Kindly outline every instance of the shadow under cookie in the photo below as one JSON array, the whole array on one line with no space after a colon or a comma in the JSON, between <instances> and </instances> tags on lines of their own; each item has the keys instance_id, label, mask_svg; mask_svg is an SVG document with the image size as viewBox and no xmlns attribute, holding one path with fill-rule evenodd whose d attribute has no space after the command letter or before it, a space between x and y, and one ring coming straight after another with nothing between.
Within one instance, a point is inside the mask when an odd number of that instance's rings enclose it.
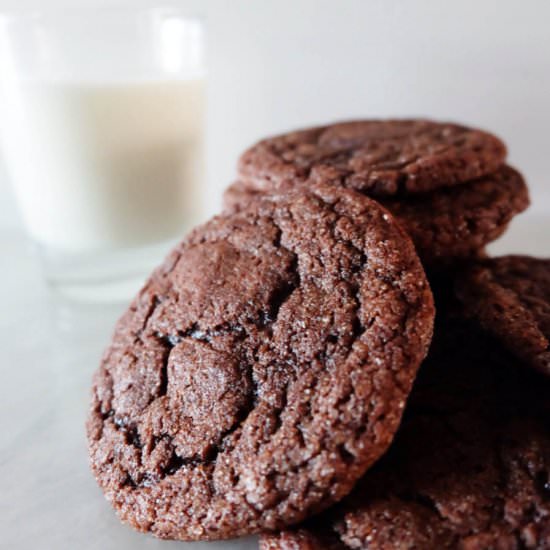
<instances>
[{"instance_id":1,"label":"shadow under cookie","mask_svg":"<svg viewBox=\"0 0 550 550\"><path fill-rule=\"evenodd\" d=\"M527 370L503 350L499 343L471 323L457 318L438 319L431 351L421 369L406 410L402 425L390 450L365 476L350 495L332 509L297 528L280 534L263 535L260 546L264 550L334 550L358 548L380 549L391 548L420 548L428 550L463 548L482 550L489 548L546 548L550 540L550 407L547 397L549 388L544 379Z\"/></svg>"}]
</instances>

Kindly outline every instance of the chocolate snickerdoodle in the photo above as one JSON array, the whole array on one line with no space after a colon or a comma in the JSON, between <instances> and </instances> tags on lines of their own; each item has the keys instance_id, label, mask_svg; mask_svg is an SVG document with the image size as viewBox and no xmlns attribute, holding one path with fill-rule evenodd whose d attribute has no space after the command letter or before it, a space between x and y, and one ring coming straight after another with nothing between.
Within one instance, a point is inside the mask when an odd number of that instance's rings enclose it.
<instances>
[{"instance_id":1,"label":"chocolate snickerdoodle","mask_svg":"<svg viewBox=\"0 0 550 550\"><path fill-rule=\"evenodd\" d=\"M491 174L504 163L507 149L502 141L492 134L452 123L415 119L390 120L362 120L343 122L291 132L262 140L244 152L239 161L239 178L250 188L265 192L271 192L287 185L294 186L303 181L338 181L340 186L357 190L372 196L392 196L399 193L419 193L459 184Z\"/></svg>"},{"instance_id":2,"label":"chocolate snickerdoodle","mask_svg":"<svg viewBox=\"0 0 550 550\"><path fill-rule=\"evenodd\" d=\"M113 339L95 376L88 425L88 437L92 468L99 484L123 521L159 537L190 540L227 538L293 524L341 499L388 447L396 431L418 367L430 343L434 311L431 293L412 243L387 211L362 194L317 184L277 197L267 197L235 213L219 216L193 231L153 274L118 324Z\"/></svg>"},{"instance_id":3,"label":"chocolate snickerdoodle","mask_svg":"<svg viewBox=\"0 0 550 550\"><path fill-rule=\"evenodd\" d=\"M476 320L505 346L528 364L550 377L550 259L525 256L511 255L499 257L483 259L471 264L456 277L455 286L457 294L463 305L465 313Z\"/></svg>"}]
</instances>

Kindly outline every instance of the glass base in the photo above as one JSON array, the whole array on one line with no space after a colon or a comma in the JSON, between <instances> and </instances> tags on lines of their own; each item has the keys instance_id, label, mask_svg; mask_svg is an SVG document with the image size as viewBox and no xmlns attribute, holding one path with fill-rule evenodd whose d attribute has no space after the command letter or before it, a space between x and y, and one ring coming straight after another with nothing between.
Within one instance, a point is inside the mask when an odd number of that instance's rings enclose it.
<instances>
[{"instance_id":1,"label":"glass base","mask_svg":"<svg viewBox=\"0 0 550 550\"><path fill-rule=\"evenodd\" d=\"M47 282L53 292L69 300L90 303L117 303L128 302L139 290L152 270L160 263L174 245L175 240L141 247L82 252L74 251L63 251L42 245L37 245L38 252Z\"/></svg>"}]
</instances>

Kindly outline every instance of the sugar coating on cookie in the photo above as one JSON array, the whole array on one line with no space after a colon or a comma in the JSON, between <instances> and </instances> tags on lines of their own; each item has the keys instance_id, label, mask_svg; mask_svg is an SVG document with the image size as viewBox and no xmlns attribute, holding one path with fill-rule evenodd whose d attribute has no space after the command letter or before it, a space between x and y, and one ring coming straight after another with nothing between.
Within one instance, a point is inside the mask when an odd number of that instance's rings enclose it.
<instances>
[{"instance_id":1,"label":"sugar coating on cookie","mask_svg":"<svg viewBox=\"0 0 550 550\"><path fill-rule=\"evenodd\" d=\"M267 198L235 214L219 216L192 232L156 270L120 321L94 380L88 432L92 469L101 487L123 521L160 537L188 540L228 538L295 523L341 499L368 468L384 453L396 432L409 391L431 339L434 310L431 293L413 245L388 212L368 198L351 191L320 185L283 196Z\"/></svg>"},{"instance_id":2,"label":"sugar coating on cookie","mask_svg":"<svg viewBox=\"0 0 550 550\"><path fill-rule=\"evenodd\" d=\"M539 371L550 376L550 259L525 256L512 255L495 258L485 259L471 264L456 280L456 292L464 307L466 313L477 320L483 327L497 337L511 351Z\"/></svg>"},{"instance_id":3,"label":"sugar coating on cookie","mask_svg":"<svg viewBox=\"0 0 550 550\"><path fill-rule=\"evenodd\" d=\"M239 176L249 187L269 191L294 185L304 180L317 181L337 180L341 186L358 190L374 196L390 196L399 193L417 193L462 183L494 172L506 159L506 146L495 136L486 132L451 123L417 119L399 120L361 120L338 123L291 132L260 141L242 155L239 162Z\"/></svg>"}]
</instances>

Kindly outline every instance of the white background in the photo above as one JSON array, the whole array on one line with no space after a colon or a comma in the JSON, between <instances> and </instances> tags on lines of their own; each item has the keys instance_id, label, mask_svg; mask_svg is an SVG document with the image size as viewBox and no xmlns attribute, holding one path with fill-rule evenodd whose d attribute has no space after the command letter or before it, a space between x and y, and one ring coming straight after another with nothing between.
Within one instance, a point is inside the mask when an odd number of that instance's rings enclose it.
<instances>
[{"instance_id":1,"label":"white background","mask_svg":"<svg viewBox=\"0 0 550 550\"><path fill-rule=\"evenodd\" d=\"M218 209L220 191L231 181L238 152L261 136L298 126L351 117L428 116L454 120L486 128L504 137L510 148L510 161L524 172L532 188L533 210L550 208L547 168L550 148L550 3L546 0L462 0L458 2L431 0L185 0L178 2L192 13L205 15L208 22L209 58L208 163L211 213ZM17 223L17 215L11 205L5 178L0 177L0 223ZM44 8L53 3L43 0L3 0L0 8ZM72 0L70 4L112 5L117 4L149 5L155 2L132 1Z\"/></svg>"}]
</instances>

